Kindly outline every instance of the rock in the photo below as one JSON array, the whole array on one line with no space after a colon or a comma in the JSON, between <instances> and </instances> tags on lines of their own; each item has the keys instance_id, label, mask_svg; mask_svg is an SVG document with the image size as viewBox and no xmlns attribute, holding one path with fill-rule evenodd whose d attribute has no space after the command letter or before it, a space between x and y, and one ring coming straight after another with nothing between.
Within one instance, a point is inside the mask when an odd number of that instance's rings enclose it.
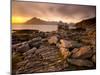
<instances>
[{"instance_id":1,"label":"rock","mask_svg":"<svg viewBox=\"0 0 100 75\"><path fill-rule=\"evenodd\" d=\"M71 64L77 66L82 67L80 66L87 67L93 67L94 66L92 62L88 60L84 59L68 59L67 61Z\"/></svg>"},{"instance_id":2,"label":"rock","mask_svg":"<svg viewBox=\"0 0 100 75\"><path fill-rule=\"evenodd\" d=\"M78 48L74 48L72 51L73 54L79 51L79 49Z\"/></svg>"},{"instance_id":3,"label":"rock","mask_svg":"<svg viewBox=\"0 0 100 75\"><path fill-rule=\"evenodd\" d=\"M25 68L29 68L34 67L32 68L37 68L44 65L41 61L36 61L32 62L28 62L25 66Z\"/></svg>"},{"instance_id":4,"label":"rock","mask_svg":"<svg viewBox=\"0 0 100 75\"><path fill-rule=\"evenodd\" d=\"M60 54L59 50L52 47L53 48L49 47L51 48L47 47L43 47L45 48L37 49L35 53L37 53L41 55L44 60L54 61L53 62L56 60L60 59L61 57L60 58Z\"/></svg>"},{"instance_id":5,"label":"rock","mask_svg":"<svg viewBox=\"0 0 100 75\"><path fill-rule=\"evenodd\" d=\"M40 37L45 38L46 37L45 33L40 31L39 34Z\"/></svg>"},{"instance_id":6,"label":"rock","mask_svg":"<svg viewBox=\"0 0 100 75\"><path fill-rule=\"evenodd\" d=\"M25 52L30 49L29 45L26 41L25 43L22 43L22 45L16 48L17 53L18 52L22 52L21 53Z\"/></svg>"},{"instance_id":7,"label":"rock","mask_svg":"<svg viewBox=\"0 0 100 75\"><path fill-rule=\"evenodd\" d=\"M17 68L19 68L26 65L24 64L27 64L28 60L24 60L26 61L22 61L16 64L17 66Z\"/></svg>"},{"instance_id":8,"label":"rock","mask_svg":"<svg viewBox=\"0 0 100 75\"><path fill-rule=\"evenodd\" d=\"M81 47L78 49L75 48L72 52L73 53L71 57L74 58L88 58L92 56L93 54L93 50L89 47L91 46L83 46L85 47Z\"/></svg>"},{"instance_id":9,"label":"rock","mask_svg":"<svg viewBox=\"0 0 100 75\"><path fill-rule=\"evenodd\" d=\"M28 43L30 47L31 48L35 47L39 47L42 42L41 40L43 39L40 37L36 37L38 38L33 38L33 39L28 41Z\"/></svg>"},{"instance_id":10,"label":"rock","mask_svg":"<svg viewBox=\"0 0 100 75\"><path fill-rule=\"evenodd\" d=\"M15 69L17 68L16 64L22 61L23 61L23 56L21 55L22 54L17 52L13 54L15 55L12 56L12 66L13 64L12 68Z\"/></svg>"},{"instance_id":11,"label":"rock","mask_svg":"<svg viewBox=\"0 0 100 75\"><path fill-rule=\"evenodd\" d=\"M95 64L96 62L96 57L95 53L92 57L92 60Z\"/></svg>"},{"instance_id":12,"label":"rock","mask_svg":"<svg viewBox=\"0 0 100 75\"><path fill-rule=\"evenodd\" d=\"M57 70L55 66L52 66L48 67L48 69L49 72L52 71L50 72L55 71Z\"/></svg>"},{"instance_id":13,"label":"rock","mask_svg":"<svg viewBox=\"0 0 100 75\"><path fill-rule=\"evenodd\" d=\"M72 41L72 47L74 48L78 48L82 46L82 43L78 43L77 41Z\"/></svg>"},{"instance_id":14,"label":"rock","mask_svg":"<svg viewBox=\"0 0 100 75\"><path fill-rule=\"evenodd\" d=\"M59 41L58 40L57 36L51 36L48 40L49 44L55 44Z\"/></svg>"},{"instance_id":15,"label":"rock","mask_svg":"<svg viewBox=\"0 0 100 75\"><path fill-rule=\"evenodd\" d=\"M53 46L54 47L43 47L38 49L34 48L33 48L29 50L22 54L25 56L25 57L23 62L19 63L18 66L19 67L17 71L15 72L18 73L28 73L41 72L45 72L58 71L62 70L67 67L68 67L68 62L67 64L66 60L62 59L62 57L61 57L59 49L57 49L57 48ZM24 63L24 60L25 61L28 60L27 63Z\"/></svg>"},{"instance_id":16,"label":"rock","mask_svg":"<svg viewBox=\"0 0 100 75\"><path fill-rule=\"evenodd\" d=\"M42 38L40 37L36 37L38 38L33 38L33 39L28 41L28 43L32 43L42 40Z\"/></svg>"},{"instance_id":17,"label":"rock","mask_svg":"<svg viewBox=\"0 0 100 75\"><path fill-rule=\"evenodd\" d=\"M35 53L42 53L43 52L44 53L50 50L49 47L41 47L43 48L39 48Z\"/></svg>"},{"instance_id":18,"label":"rock","mask_svg":"<svg viewBox=\"0 0 100 75\"><path fill-rule=\"evenodd\" d=\"M31 54L35 52L37 48L33 47L33 48L23 53L24 56L29 56L27 55Z\"/></svg>"},{"instance_id":19,"label":"rock","mask_svg":"<svg viewBox=\"0 0 100 75\"><path fill-rule=\"evenodd\" d=\"M68 48L72 47L72 45L71 41L69 41L61 39L60 42L60 44L61 42L60 47L64 47Z\"/></svg>"},{"instance_id":20,"label":"rock","mask_svg":"<svg viewBox=\"0 0 100 75\"><path fill-rule=\"evenodd\" d=\"M65 40L61 39L60 42L60 44L56 44L57 47L59 48L60 52L64 59L68 58L71 54L71 53L67 48L71 47L72 45L70 41Z\"/></svg>"},{"instance_id":21,"label":"rock","mask_svg":"<svg viewBox=\"0 0 100 75\"><path fill-rule=\"evenodd\" d=\"M21 43L16 44L12 45L12 50L15 51L16 51L17 48L23 44Z\"/></svg>"},{"instance_id":22,"label":"rock","mask_svg":"<svg viewBox=\"0 0 100 75\"><path fill-rule=\"evenodd\" d=\"M55 64L48 67L48 71L46 72L52 72L59 71L63 70L63 69L68 67L69 66L67 62L65 61L59 61L61 62L56 63L58 62L54 63Z\"/></svg>"},{"instance_id":23,"label":"rock","mask_svg":"<svg viewBox=\"0 0 100 75\"><path fill-rule=\"evenodd\" d=\"M69 50L62 47L60 49L61 54L63 57L65 59L71 55L71 52Z\"/></svg>"}]
</instances>

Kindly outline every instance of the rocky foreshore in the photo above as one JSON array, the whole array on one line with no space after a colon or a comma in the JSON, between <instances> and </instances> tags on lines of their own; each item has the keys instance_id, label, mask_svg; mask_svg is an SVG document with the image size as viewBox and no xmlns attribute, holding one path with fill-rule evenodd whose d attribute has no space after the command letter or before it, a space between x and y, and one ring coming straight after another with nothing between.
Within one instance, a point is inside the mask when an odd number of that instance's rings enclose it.
<instances>
[{"instance_id":1,"label":"rocky foreshore","mask_svg":"<svg viewBox=\"0 0 100 75\"><path fill-rule=\"evenodd\" d=\"M70 29L69 30L67 26L59 25L58 31L48 32L42 32L35 30L26 32L24 31L16 31L12 33L12 71L13 69L12 73L15 74L32 73L43 72L47 72L64 71L83 70L91 69L95 69L96 67L96 37L96 29L94 24L93 26L88 28L89 27L82 28Z\"/></svg>"}]
</instances>

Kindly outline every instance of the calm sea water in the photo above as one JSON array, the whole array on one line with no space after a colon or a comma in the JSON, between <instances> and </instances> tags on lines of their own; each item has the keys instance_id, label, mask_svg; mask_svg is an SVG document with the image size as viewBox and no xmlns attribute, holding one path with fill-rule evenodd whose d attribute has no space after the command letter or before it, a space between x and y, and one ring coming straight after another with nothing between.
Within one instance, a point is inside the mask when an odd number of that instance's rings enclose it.
<instances>
[{"instance_id":1,"label":"calm sea water","mask_svg":"<svg viewBox=\"0 0 100 75\"><path fill-rule=\"evenodd\" d=\"M51 32L49 31L56 31L58 29L58 25L12 25L12 30L26 30L24 29L32 30L37 30L45 32L47 31Z\"/></svg>"}]
</instances>

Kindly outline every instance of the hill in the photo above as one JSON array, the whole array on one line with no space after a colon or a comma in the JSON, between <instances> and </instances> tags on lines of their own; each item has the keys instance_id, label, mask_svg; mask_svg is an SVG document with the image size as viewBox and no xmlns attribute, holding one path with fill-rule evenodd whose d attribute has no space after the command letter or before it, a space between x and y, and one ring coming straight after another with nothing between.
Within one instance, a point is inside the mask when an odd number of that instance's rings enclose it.
<instances>
[{"instance_id":1,"label":"hill","mask_svg":"<svg viewBox=\"0 0 100 75\"><path fill-rule=\"evenodd\" d=\"M30 24L43 25L55 25L59 22L53 21L46 21L36 17L34 17L24 23L25 24Z\"/></svg>"}]
</instances>

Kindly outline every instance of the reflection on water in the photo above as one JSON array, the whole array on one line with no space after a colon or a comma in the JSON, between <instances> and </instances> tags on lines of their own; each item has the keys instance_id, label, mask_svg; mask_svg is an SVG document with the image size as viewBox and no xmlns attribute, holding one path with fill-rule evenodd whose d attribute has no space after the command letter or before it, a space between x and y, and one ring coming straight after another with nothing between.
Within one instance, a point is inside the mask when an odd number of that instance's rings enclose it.
<instances>
[{"instance_id":1,"label":"reflection on water","mask_svg":"<svg viewBox=\"0 0 100 75\"><path fill-rule=\"evenodd\" d=\"M39 30L44 32L49 31L49 32L52 31L56 31L58 29L58 25L12 25L12 30L26 30L24 29L33 30Z\"/></svg>"}]
</instances>

